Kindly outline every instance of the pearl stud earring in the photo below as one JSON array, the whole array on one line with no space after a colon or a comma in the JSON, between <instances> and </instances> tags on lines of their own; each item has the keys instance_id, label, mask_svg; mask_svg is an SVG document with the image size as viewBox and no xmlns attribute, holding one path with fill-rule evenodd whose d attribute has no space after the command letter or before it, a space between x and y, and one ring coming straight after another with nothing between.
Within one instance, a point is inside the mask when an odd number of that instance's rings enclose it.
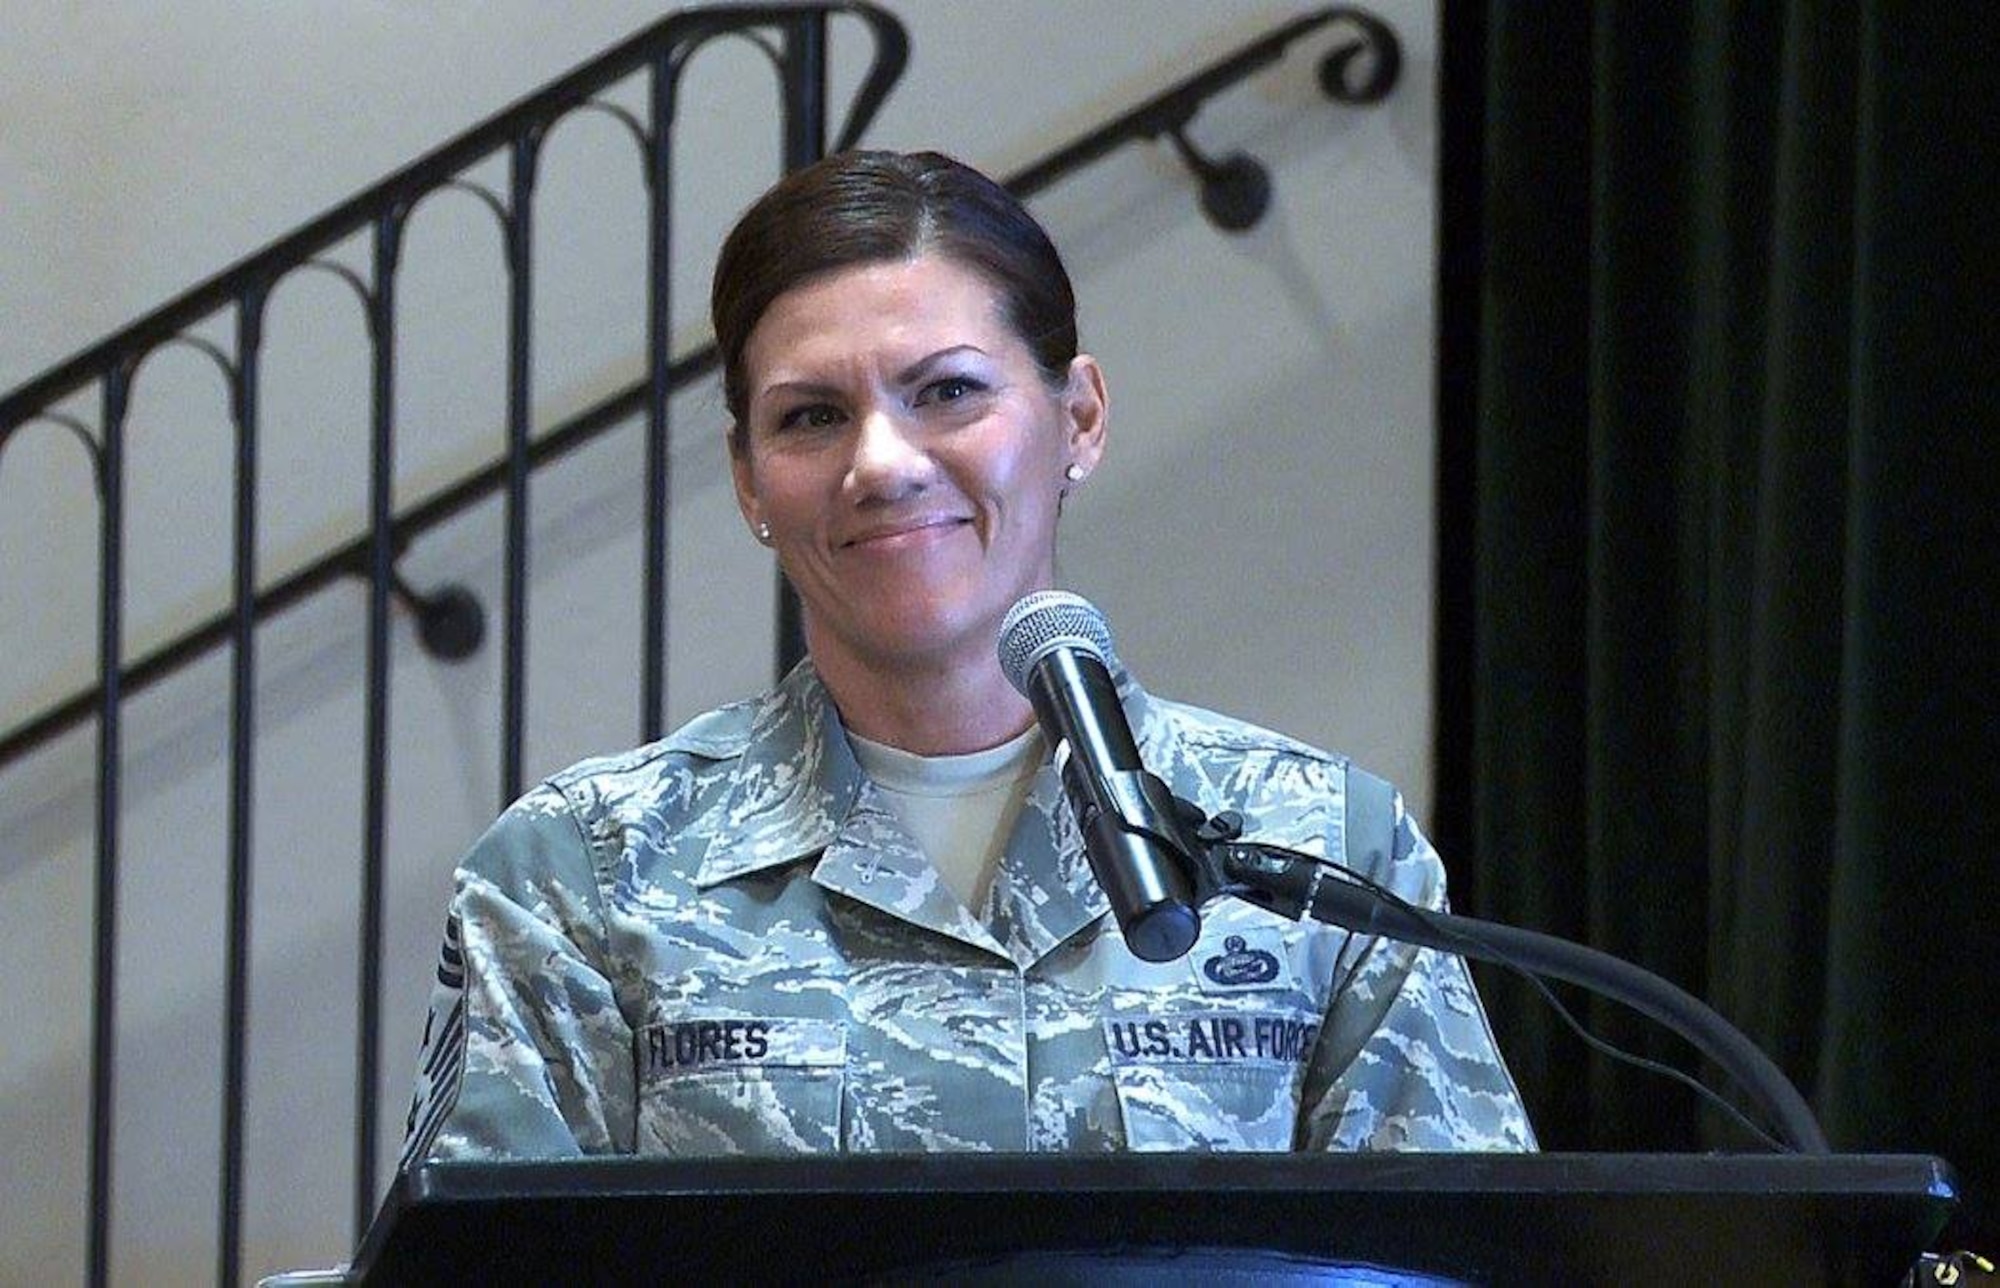
<instances>
[{"instance_id":1,"label":"pearl stud earring","mask_svg":"<svg viewBox=\"0 0 2000 1288\"><path fill-rule=\"evenodd\" d=\"M1065 476L1072 483L1081 482L1085 476L1085 470L1079 463L1073 462L1066 467Z\"/></svg>"}]
</instances>

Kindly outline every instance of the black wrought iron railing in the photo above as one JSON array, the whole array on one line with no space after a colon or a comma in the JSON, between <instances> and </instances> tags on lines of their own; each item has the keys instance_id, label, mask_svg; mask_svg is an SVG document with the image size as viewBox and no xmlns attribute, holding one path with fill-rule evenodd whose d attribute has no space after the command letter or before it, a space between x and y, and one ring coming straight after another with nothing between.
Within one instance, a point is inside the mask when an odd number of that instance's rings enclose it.
<instances>
[{"instance_id":1,"label":"black wrought iron railing","mask_svg":"<svg viewBox=\"0 0 2000 1288\"><path fill-rule=\"evenodd\" d=\"M225 980L218 1278L225 1285L239 1280L248 987L256 627L344 578L364 577L368 586L353 1218L364 1229L379 1192L375 1175L392 603L414 611L425 649L450 658L478 648L485 611L462 587L418 593L396 567L414 540L493 493L504 495L500 805L522 790L529 486L533 472L616 426L645 417L640 731L647 740L661 735L665 717L670 393L715 367L712 345L676 357L669 351L672 131L678 86L693 55L720 36L747 38L770 56L781 90L782 164L791 169L818 157L828 146L827 39L831 19L856 21L873 43L871 63L832 141L836 150L858 143L908 61L908 36L891 13L863 0L781 7L723 6L673 15L433 151L343 204L0 398L0 453L28 425L46 423L75 436L90 458L98 500L97 682L0 736L0 768L20 760L68 730L96 722L87 1275L93 1285L107 1281L110 1240L122 708L127 698L221 647L230 649ZM646 373L635 383L541 433L531 423L533 231L539 146L557 121L586 110L615 118L641 147L648 204ZM501 226L507 283L505 455L399 513L395 509L398 278L405 226L419 202L452 188L483 202ZM267 299L280 280L306 270L331 274L351 288L363 311L371 355L368 517L364 531L274 584L257 586L260 364ZM138 374L148 357L170 346L188 346L210 358L224 379L235 443L230 606L226 611L131 661L124 656L125 424ZM1269 201L1270 177L1251 157L1207 158L1187 132L1202 103L1283 57L1296 41L1329 24L1344 34L1321 59L1319 80L1329 99L1354 105L1380 101L1400 78L1400 45L1386 23L1360 9L1334 6L1285 23L1004 180L1024 198L1130 141L1167 139L1200 182L1204 209L1219 227L1236 231L1254 225ZM776 656L781 671L803 652L795 603L781 597ZM331 258L330 249L359 234L369 238L367 276ZM632 75L648 80L644 117L605 96ZM503 193L464 176L501 156L509 178ZM234 352L193 332L216 319L234 319ZM96 427L62 405L96 394Z\"/></svg>"}]
</instances>

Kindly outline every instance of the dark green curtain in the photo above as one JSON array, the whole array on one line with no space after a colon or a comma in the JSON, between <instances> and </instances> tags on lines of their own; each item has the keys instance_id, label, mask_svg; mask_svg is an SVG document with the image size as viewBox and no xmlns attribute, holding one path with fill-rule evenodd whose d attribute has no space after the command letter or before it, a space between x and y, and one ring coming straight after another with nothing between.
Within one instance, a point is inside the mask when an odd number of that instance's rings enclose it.
<instances>
[{"instance_id":1,"label":"dark green curtain","mask_svg":"<svg viewBox=\"0 0 2000 1288\"><path fill-rule=\"evenodd\" d=\"M1576 938L1640 963L1707 998L1777 1059L1813 1101L1838 1150L1940 1153L1959 1168L1985 1252L2000 1249L2000 827L2000 710L1996 710L2000 363L1995 353L1997 5L1985 4L1486 3L1444 6L1443 579L1445 620L1440 802L1471 857L1454 876L1468 911ZM1741 1145L1746 1141L1668 1082L1590 1057L1540 1000L1498 975L1481 973L1496 1021L1547 1148L1639 1150ZM1591 1028L1631 1050L1693 1070L1684 1046L1618 1007L1582 1005Z\"/></svg>"}]
</instances>

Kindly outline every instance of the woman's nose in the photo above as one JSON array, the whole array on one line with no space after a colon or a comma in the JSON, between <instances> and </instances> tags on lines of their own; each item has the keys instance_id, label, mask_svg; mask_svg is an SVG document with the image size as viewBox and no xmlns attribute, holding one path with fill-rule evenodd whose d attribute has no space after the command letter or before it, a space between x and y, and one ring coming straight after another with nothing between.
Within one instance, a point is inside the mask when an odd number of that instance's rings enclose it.
<instances>
[{"instance_id":1,"label":"woman's nose","mask_svg":"<svg viewBox=\"0 0 2000 1288\"><path fill-rule=\"evenodd\" d=\"M915 425L889 408L875 408L863 415L858 422L848 480L857 500L899 498L920 490L929 480L933 462L915 435Z\"/></svg>"}]
</instances>

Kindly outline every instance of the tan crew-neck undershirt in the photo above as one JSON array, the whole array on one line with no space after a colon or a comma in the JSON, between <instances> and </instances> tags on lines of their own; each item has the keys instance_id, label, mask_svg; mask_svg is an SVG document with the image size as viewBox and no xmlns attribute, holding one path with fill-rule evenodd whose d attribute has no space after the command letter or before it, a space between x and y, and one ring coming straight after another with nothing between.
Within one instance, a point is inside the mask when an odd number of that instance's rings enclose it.
<instances>
[{"instance_id":1,"label":"tan crew-neck undershirt","mask_svg":"<svg viewBox=\"0 0 2000 1288\"><path fill-rule=\"evenodd\" d=\"M938 871L944 883L968 909L978 913L1032 779L1043 758L1044 744L1039 727L1033 727L993 749L961 755L921 756L848 733L858 761Z\"/></svg>"}]
</instances>

